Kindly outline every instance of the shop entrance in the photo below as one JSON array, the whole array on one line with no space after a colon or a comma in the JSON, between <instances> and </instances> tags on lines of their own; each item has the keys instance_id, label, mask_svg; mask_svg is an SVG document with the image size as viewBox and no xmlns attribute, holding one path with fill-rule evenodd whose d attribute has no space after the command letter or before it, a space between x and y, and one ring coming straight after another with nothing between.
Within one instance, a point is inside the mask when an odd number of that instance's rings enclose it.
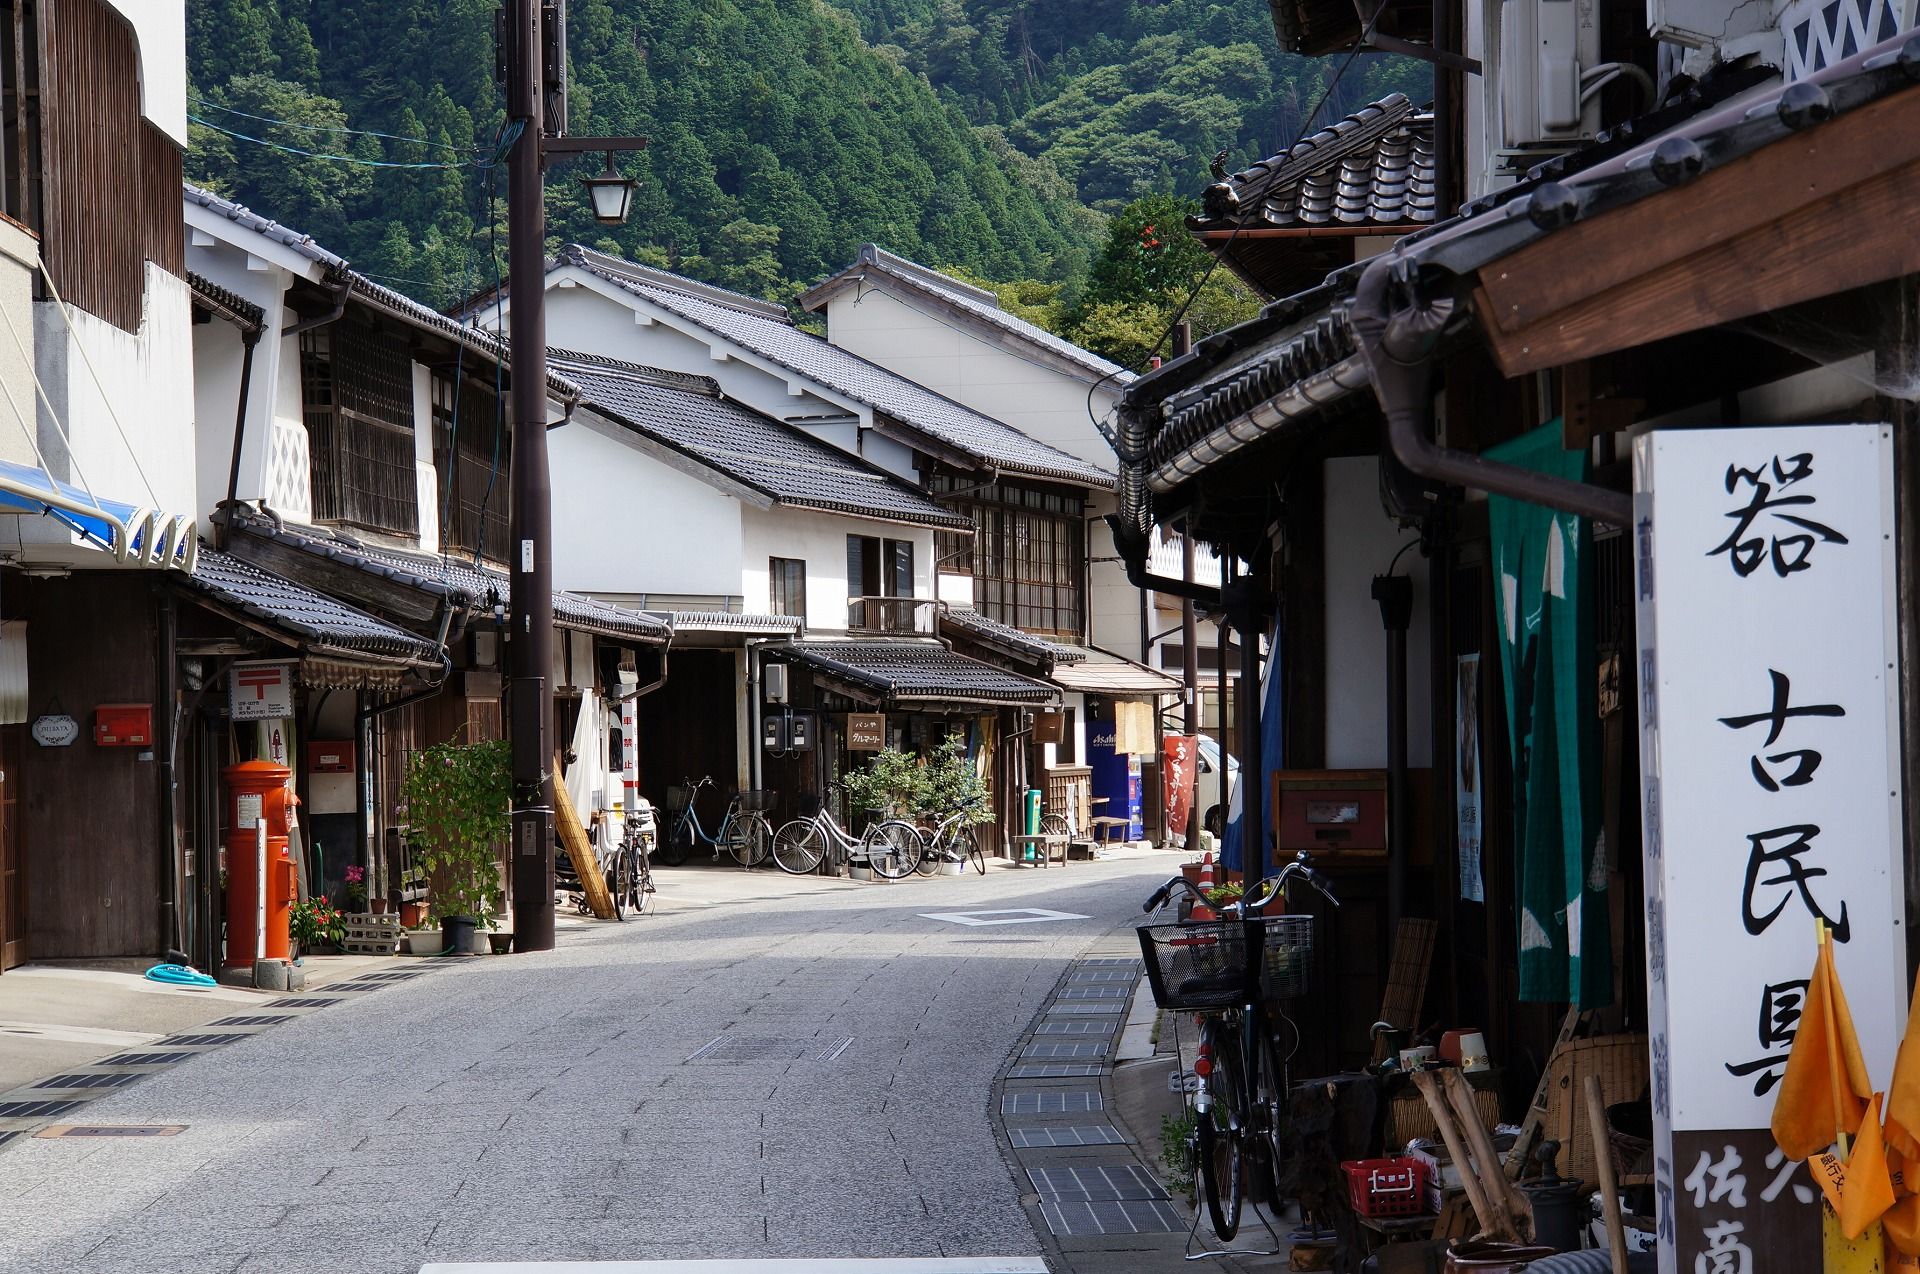
<instances>
[{"instance_id":1,"label":"shop entrance","mask_svg":"<svg viewBox=\"0 0 1920 1274\"><path fill-rule=\"evenodd\" d=\"M19 810L21 743L22 725L0 726L0 971L27 963L26 884L19 846Z\"/></svg>"},{"instance_id":2,"label":"shop entrance","mask_svg":"<svg viewBox=\"0 0 1920 1274\"><path fill-rule=\"evenodd\" d=\"M657 805L665 805L668 786L709 775L714 783L702 792L696 810L709 832L716 828L738 783L739 749L736 714L742 687L735 650L674 650L668 683L639 701L641 793Z\"/></svg>"}]
</instances>

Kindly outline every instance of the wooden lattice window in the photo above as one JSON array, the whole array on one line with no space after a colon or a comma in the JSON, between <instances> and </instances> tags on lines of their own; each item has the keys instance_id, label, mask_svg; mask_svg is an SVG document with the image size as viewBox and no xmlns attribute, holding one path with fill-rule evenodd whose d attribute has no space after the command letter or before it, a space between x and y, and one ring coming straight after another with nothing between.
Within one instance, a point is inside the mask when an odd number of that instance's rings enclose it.
<instances>
[{"instance_id":1,"label":"wooden lattice window","mask_svg":"<svg viewBox=\"0 0 1920 1274\"><path fill-rule=\"evenodd\" d=\"M989 617L1025 630L1074 637L1082 631L1084 620L1083 580L1086 563L1083 496L1073 491L1006 482L982 486L942 475L932 481L932 492L945 507L973 518L976 532L971 537L944 532L936 533L936 553L942 570L974 576L974 607Z\"/></svg>"},{"instance_id":2,"label":"wooden lattice window","mask_svg":"<svg viewBox=\"0 0 1920 1274\"><path fill-rule=\"evenodd\" d=\"M456 418L456 375L435 372L433 379L434 456L442 523L440 533L443 547L471 552L500 562L506 558L511 440L504 413L505 400L495 394L492 381L465 373L459 374Z\"/></svg>"},{"instance_id":3,"label":"wooden lattice window","mask_svg":"<svg viewBox=\"0 0 1920 1274\"><path fill-rule=\"evenodd\" d=\"M419 520L414 434L411 361L403 345L382 336L376 327L345 319L300 335L304 412L313 464L313 508L316 521L345 523L369 529L408 535L418 534Z\"/></svg>"}]
</instances>

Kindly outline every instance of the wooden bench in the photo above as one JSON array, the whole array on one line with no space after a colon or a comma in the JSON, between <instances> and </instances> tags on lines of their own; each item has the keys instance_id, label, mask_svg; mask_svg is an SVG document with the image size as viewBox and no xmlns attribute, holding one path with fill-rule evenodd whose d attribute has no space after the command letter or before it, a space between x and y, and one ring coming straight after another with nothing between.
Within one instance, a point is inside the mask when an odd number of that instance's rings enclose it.
<instances>
[{"instance_id":1,"label":"wooden bench","mask_svg":"<svg viewBox=\"0 0 1920 1274\"><path fill-rule=\"evenodd\" d=\"M1060 863L1064 865L1067 860L1068 838L1064 836L1043 834L1017 835L1011 838L1016 850L1014 860L1017 865L1032 862L1043 868L1049 866L1057 852Z\"/></svg>"},{"instance_id":2,"label":"wooden bench","mask_svg":"<svg viewBox=\"0 0 1920 1274\"><path fill-rule=\"evenodd\" d=\"M1115 845L1125 842L1131 822L1129 818L1110 816L1095 816L1089 820L1093 836L1102 845Z\"/></svg>"}]
</instances>

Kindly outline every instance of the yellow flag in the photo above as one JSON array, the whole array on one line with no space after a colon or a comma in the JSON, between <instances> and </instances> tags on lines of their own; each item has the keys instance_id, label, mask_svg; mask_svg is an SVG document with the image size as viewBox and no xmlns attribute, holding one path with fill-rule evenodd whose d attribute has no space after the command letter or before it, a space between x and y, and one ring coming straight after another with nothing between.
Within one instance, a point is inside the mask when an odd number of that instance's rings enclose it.
<instances>
[{"instance_id":1,"label":"yellow flag","mask_svg":"<svg viewBox=\"0 0 1920 1274\"><path fill-rule=\"evenodd\" d=\"M1888 1169L1880 1122L1880 1094L1875 1093L1860 1124L1847 1166L1839 1212L1843 1234L1849 1239L1857 1239L1895 1204L1895 1193Z\"/></svg>"},{"instance_id":2,"label":"yellow flag","mask_svg":"<svg viewBox=\"0 0 1920 1274\"><path fill-rule=\"evenodd\" d=\"M1849 1009L1833 968L1832 944L1823 931L1801 1018L1776 1100L1771 1129L1778 1145L1790 1158L1805 1159L1828 1148L1844 1133L1858 1128L1872 1091Z\"/></svg>"}]
</instances>

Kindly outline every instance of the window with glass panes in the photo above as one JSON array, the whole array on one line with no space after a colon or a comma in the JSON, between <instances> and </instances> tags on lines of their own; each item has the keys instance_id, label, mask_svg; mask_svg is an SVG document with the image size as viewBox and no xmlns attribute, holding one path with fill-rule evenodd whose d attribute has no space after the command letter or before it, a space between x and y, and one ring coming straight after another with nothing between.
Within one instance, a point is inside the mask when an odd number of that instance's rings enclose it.
<instances>
[{"instance_id":1,"label":"window with glass panes","mask_svg":"<svg viewBox=\"0 0 1920 1274\"><path fill-rule=\"evenodd\" d=\"M804 560L770 557L769 564L770 610L772 614L799 618L804 622L806 615L806 574Z\"/></svg>"},{"instance_id":2,"label":"window with glass panes","mask_svg":"<svg viewBox=\"0 0 1920 1274\"><path fill-rule=\"evenodd\" d=\"M975 608L991 618L1025 630L1071 637L1081 634L1084 623L1085 524L1083 495L1069 490L1008 482L981 485L947 475L934 476L931 492L943 505L974 519L975 535L937 533L936 550L940 571L973 574Z\"/></svg>"},{"instance_id":3,"label":"window with glass panes","mask_svg":"<svg viewBox=\"0 0 1920 1274\"><path fill-rule=\"evenodd\" d=\"M914 598L914 544L910 541L868 536L849 535L847 539L848 596L850 600L849 627L874 631L911 631L913 627L913 607L873 601L852 601L861 598Z\"/></svg>"},{"instance_id":4,"label":"window with glass panes","mask_svg":"<svg viewBox=\"0 0 1920 1274\"><path fill-rule=\"evenodd\" d=\"M445 519L440 531L442 546L505 561L507 543L511 442L500 400L495 395L491 378L476 377L469 371L458 376L436 371L432 377L434 450L439 505Z\"/></svg>"}]
</instances>

